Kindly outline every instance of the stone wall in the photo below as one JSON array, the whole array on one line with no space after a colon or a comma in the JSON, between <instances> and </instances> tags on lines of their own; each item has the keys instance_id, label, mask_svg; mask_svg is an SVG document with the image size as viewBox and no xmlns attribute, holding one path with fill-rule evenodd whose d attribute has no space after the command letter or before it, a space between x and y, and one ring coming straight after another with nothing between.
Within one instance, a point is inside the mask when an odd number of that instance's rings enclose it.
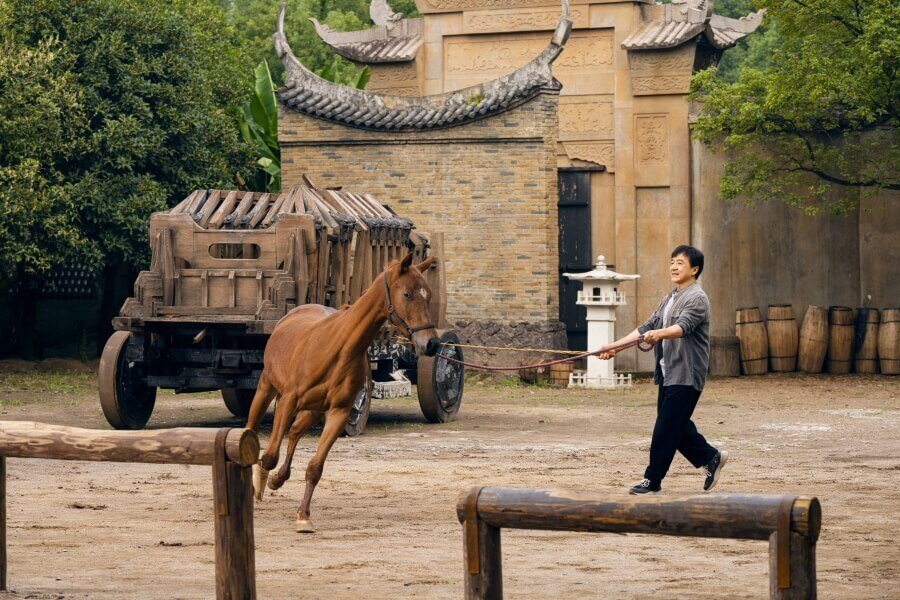
<instances>
[{"instance_id":1,"label":"stone wall","mask_svg":"<svg viewBox=\"0 0 900 600\"><path fill-rule=\"evenodd\" d=\"M346 190L368 191L403 215L412 218L421 231L442 231L445 239L448 323L466 322L466 330L472 329L471 321L530 328L543 334L558 329L557 175L556 162L558 89L546 89L525 104L496 116L445 129L406 133L358 130L282 109L279 132L282 149L283 186L299 184L301 176L306 173L318 187L343 186Z\"/></svg>"}]
</instances>

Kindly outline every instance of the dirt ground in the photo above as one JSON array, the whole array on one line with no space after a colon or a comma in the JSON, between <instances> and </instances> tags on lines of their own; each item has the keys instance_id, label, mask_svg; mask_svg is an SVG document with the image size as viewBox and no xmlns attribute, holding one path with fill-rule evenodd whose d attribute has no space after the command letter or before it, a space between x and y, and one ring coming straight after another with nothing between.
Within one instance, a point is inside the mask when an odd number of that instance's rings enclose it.
<instances>
[{"instance_id":1,"label":"dirt ground","mask_svg":"<svg viewBox=\"0 0 900 600\"><path fill-rule=\"evenodd\" d=\"M376 402L367 432L359 438L339 440L330 456L313 504L314 535L294 534L292 527L312 438L301 441L293 479L256 507L255 526L259 598L460 598L462 594L462 538L455 512L457 494L471 484L571 488L617 498L643 474L655 410L655 389L647 381L621 392L559 390L469 381L459 421L443 425L425 425L415 398ZM733 453L717 491L811 494L820 497L824 525L818 547L819 596L823 598L898 598L900 547L897 542L900 495L900 381L886 377L793 375L711 380L696 412L696 424L712 443ZM208 467L8 460L8 578L11 591L0 598L213 598L211 473ZM762 598L767 596L767 543L638 535L503 531L504 586L507 598ZM0 417L106 429L94 391L94 373L84 369L34 371L28 364L0 364ZM214 394L178 396L161 394L150 426L239 426ZM704 478L679 456L663 486L666 494L697 493Z\"/></svg>"}]
</instances>

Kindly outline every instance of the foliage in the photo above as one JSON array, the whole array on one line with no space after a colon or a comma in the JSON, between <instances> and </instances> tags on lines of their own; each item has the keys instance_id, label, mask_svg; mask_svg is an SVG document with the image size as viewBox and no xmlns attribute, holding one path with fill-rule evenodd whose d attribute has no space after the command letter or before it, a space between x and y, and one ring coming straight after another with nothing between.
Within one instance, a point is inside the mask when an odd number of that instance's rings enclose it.
<instances>
[{"instance_id":1,"label":"foliage","mask_svg":"<svg viewBox=\"0 0 900 600\"><path fill-rule=\"evenodd\" d=\"M762 25L757 31L738 42L737 46L726 51L723 55L717 69L717 77L726 81L735 81L740 71L745 68L753 68L762 69L771 64L771 59L781 42L777 26L767 22ZM717 0L714 4L714 12L727 17L736 18L741 18L756 10L756 0Z\"/></svg>"},{"instance_id":2,"label":"foliage","mask_svg":"<svg viewBox=\"0 0 900 600\"><path fill-rule=\"evenodd\" d=\"M329 81L357 89L364 89L371 76L371 69L367 66L349 73L344 72L339 65L339 59L341 58L336 56L331 65L317 71L317 75Z\"/></svg>"},{"instance_id":3,"label":"foliage","mask_svg":"<svg viewBox=\"0 0 900 600\"><path fill-rule=\"evenodd\" d=\"M105 260L136 264L146 259L148 215L184 197L191 189L226 184L249 156L234 129L234 115L228 109L239 102L245 65L219 7L211 0L0 0L0 116L5 124L0 135L0 203L4 207L0 221L0 252L6 272L32 278L69 259L96 266Z\"/></svg>"},{"instance_id":4,"label":"foliage","mask_svg":"<svg viewBox=\"0 0 900 600\"><path fill-rule=\"evenodd\" d=\"M255 191L278 192L281 187L281 173L280 150L278 139L278 114L273 82L266 62L262 60L255 70L255 86L250 102L242 106L242 119L238 122L243 139L254 147L258 156L256 163L257 167L252 176L246 183L248 188Z\"/></svg>"},{"instance_id":5,"label":"foliage","mask_svg":"<svg viewBox=\"0 0 900 600\"><path fill-rule=\"evenodd\" d=\"M276 192L281 190L281 171L280 148L278 140L278 111L272 78L266 62L262 60L255 70L255 86L250 102L242 106L242 118L239 122L239 128L243 139L255 148L258 156L255 170L244 184L248 189L259 191ZM354 72L348 81L335 81L359 89L364 88L369 79L371 71L368 66ZM333 82L340 77L338 69L332 65L319 71L318 75Z\"/></svg>"},{"instance_id":6,"label":"foliage","mask_svg":"<svg viewBox=\"0 0 900 600\"><path fill-rule=\"evenodd\" d=\"M339 57L320 39L308 19L312 17L338 31L346 31L362 29L372 26L369 16L369 0L284 0L287 5L285 28L295 54L307 67L316 72L330 68L334 74L334 81L349 84L357 75L355 67L351 62ZM271 70L273 79L277 87L283 83L283 67L275 54L272 41L278 10L282 0L222 0L230 23L236 31L242 50L257 60L265 58ZM392 8L408 17L418 16L413 0L389 0Z\"/></svg>"},{"instance_id":7,"label":"foliage","mask_svg":"<svg viewBox=\"0 0 900 600\"><path fill-rule=\"evenodd\" d=\"M703 71L694 77L692 99L702 101L702 110L694 130L695 136L709 146L722 142L732 155L721 181L721 195L728 200L741 196L750 200L779 199L813 213L823 210L841 214L856 205L862 195L885 189L900 189L900 155L896 134L898 122L897 67L900 62L900 5L892 0L820 0L808 3L804 0L760 0L760 6L768 9L767 20L776 26L781 43L773 51L769 66L742 69L733 83L716 77L715 70Z\"/></svg>"},{"instance_id":8,"label":"foliage","mask_svg":"<svg viewBox=\"0 0 900 600\"><path fill-rule=\"evenodd\" d=\"M45 166L57 160L68 160L81 151L78 139L86 127L82 106L82 93L68 69L71 59L60 55L60 43L55 39L41 40L30 49L3 36L0 40L0 121L4 122L0 141L0 255L8 280L17 273L46 272L70 256L73 249L85 246L86 240L78 225L75 203L57 173Z\"/></svg>"}]
</instances>

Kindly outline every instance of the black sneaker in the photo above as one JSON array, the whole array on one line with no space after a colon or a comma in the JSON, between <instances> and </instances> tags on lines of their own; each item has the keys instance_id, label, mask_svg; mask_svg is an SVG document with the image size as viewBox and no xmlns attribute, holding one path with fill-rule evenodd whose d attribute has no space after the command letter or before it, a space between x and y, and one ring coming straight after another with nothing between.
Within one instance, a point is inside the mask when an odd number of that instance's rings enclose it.
<instances>
[{"instance_id":1,"label":"black sneaker","mask_svg":"<svg viewBox=\"0 0 900 600\"><path fill-rule=\"evenodd\" d=\"M719 478L721 472L728 458L728 451L718 451L715 457L704 467L706 475L705 483L703 487L704 491L709 491L715 486Z\"/></svg>"},{"instance_id":2,"label":"black sneaker","mask_svg":"<svg viewBox=\"0 0 900 600\"><path fill-rule=\"evenodd\" d=\"M656 494L661 491L661 484L658 483L653 486L650 480L645 478L640 482L629 489L629 494L634 495L643 495Z\"/></svg>"}]
</instances>

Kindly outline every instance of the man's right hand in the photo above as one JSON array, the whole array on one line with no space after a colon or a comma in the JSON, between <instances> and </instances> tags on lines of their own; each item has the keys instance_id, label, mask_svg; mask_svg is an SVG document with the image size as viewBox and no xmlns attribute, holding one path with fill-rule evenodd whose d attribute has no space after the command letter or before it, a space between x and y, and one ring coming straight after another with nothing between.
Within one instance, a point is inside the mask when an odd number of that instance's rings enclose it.
<instances>
[{"instance_id":1,"label":"man's right hand","mask_svg":"<svg viewBox=\"0 0 900 600\"><path fill-rule=\"evenodd\" d=\"M601 360L607 360L611 359L616 355L617 351L615 350L610 350L597 355L597 358Z\"/></svg>"}]
</instances>

